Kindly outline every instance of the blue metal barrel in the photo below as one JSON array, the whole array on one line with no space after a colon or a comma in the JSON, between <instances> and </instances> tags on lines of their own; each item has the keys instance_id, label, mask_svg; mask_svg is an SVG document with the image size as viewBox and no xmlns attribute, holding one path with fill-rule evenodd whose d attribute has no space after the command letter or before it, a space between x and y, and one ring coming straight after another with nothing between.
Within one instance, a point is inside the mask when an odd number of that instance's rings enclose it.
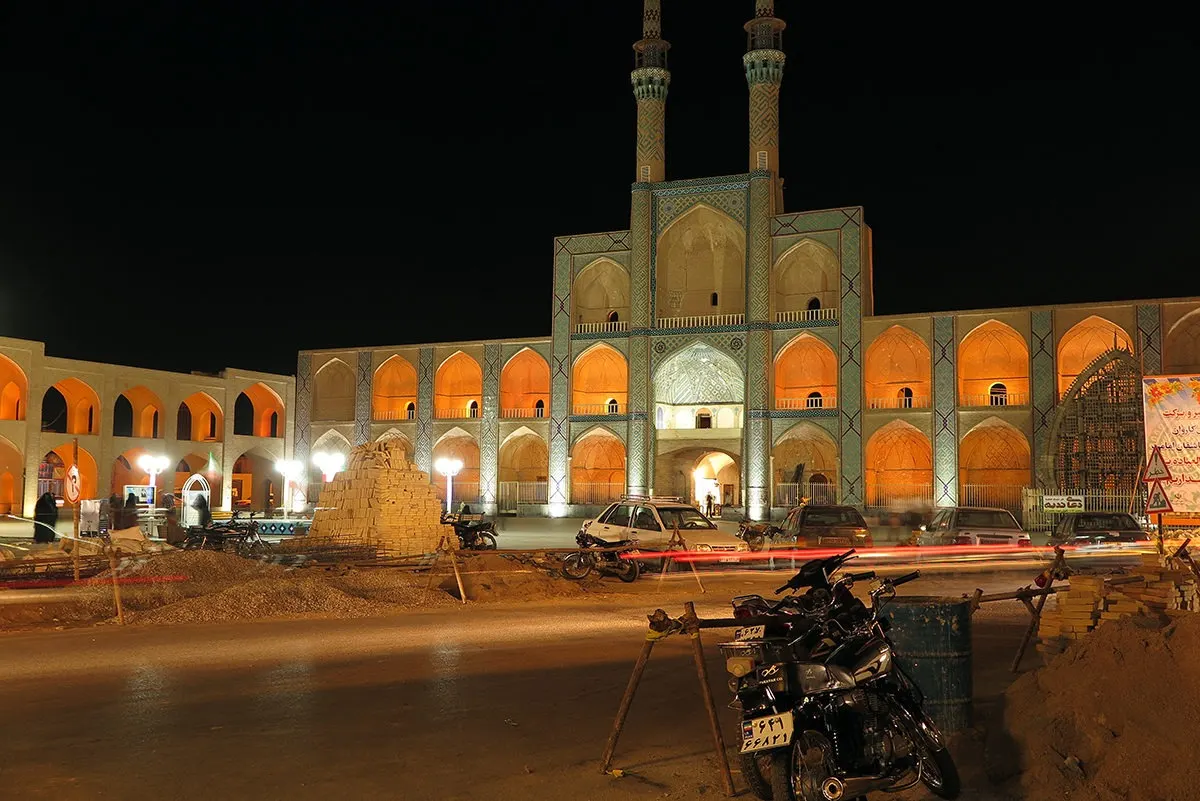
<instances>
[{"instance_id":1,"label":"blue metal barrel","mask_svg":"<svg viewBox=\"0 0 1200 801\"><path fill-rule=\"evenodd\" d=\"M883 612L892 621L888 633L895 646L899 664L924 694L924 707L944 734L958 731L971 727L973 686L972 669L972 648L970 602L965 599L929 596L897 596L887 606Z\"/></svg>"}]
</instances>

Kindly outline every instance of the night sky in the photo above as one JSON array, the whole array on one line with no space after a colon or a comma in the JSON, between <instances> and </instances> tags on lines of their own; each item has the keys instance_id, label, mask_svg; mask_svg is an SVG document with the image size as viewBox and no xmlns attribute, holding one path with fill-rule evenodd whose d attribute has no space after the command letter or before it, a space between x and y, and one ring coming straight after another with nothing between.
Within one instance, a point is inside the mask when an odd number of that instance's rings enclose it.
<instances>
[{"instance_id":1,"label":"night sky","mask_svg":"<svg viewBox=\"0 0 1200 801\"><path fill-rule=\"evenodd\" d=\"M0 11L0 76L4 86L0 160L0 335L44 340L51 355L186 371L238 367L294 373L297 349L547 335L550 329L553 236L627 228L634 155L634 103L628 77L641 27L639 2L221 2L200 3L12 3ZM1194 118L1197 41L1181 23L1140 30L1134 17L997 15L1003 7L960 6L955 14L870 17L862 9L778 0L776 14L786 20L781 157L788 211L862 204L875 234L876 310L884 313L1200 294L1195 245L1200 179ZM664 2L664 35L672 44L667 130L668 180L746 171L747 90L740 62L754 2ZM316 289L332 274L340 290Z\"/></svg>"}]
</instances>

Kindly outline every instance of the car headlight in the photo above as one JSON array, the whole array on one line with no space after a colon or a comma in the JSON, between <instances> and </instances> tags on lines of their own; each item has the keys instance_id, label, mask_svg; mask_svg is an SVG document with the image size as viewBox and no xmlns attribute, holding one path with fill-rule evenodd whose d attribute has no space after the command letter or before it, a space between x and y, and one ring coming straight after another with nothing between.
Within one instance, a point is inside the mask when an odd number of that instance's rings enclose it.
<instances>
[{"instance_id":1,"label":"car headlight","mask_svg":"<svg viewBox=\"0 0 1200 801\"><path fill-rule=\"evenodd\" d=\"M736 551L741 552L749 550L749 545L745 542L739 542L736 547Z\"/></svg>"},{"instance_id":2,"label":"car headlight","mask_svg":"<svg viewBox=\"0 0 1200 801\"><path fill-rule=\"evenodd\" d=\"M710 552L713 550L711 545L702 543L696 546L696 550L700 552Z\"/></svg>"}]
</instances>

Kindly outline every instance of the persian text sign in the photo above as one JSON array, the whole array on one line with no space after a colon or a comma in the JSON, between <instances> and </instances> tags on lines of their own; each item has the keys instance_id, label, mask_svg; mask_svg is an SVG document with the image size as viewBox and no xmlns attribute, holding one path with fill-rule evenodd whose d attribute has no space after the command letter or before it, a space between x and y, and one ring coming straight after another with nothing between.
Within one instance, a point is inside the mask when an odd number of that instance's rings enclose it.
<instances>
[{"instance_id":1,"label":"persian text sign","mask_svg":"<svg viewBox=\"0 0 1200 801\"><path fill-rule=\"evenodd\" d=\"M1085 496L1063 495L1044 495L1042 499L1042 507L1044 512L1056 512L1060 513L1073 512L1084 512Z\"/></svg>"},{"instance_id":2,"label":"persian text sign","mask_svg":"<svg viewBox=\"0 0 1200 801\"><path fill-rule=\"evenodd\" d=\"M1200 376L1183 375L1143 377L1143 401L1146 453L1150 454L1157 446L1171 474L1171 479L1160 482L1175 513L1200 513Z\"/></svg>"}]
</instances>

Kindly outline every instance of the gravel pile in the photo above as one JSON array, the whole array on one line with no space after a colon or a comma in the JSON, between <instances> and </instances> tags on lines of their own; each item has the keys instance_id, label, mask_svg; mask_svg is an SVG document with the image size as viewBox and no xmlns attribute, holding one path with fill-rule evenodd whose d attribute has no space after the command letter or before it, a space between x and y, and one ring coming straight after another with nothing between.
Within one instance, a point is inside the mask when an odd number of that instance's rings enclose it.
<instances>
[{"instance_id":1,"label":"gravel pile","mask_svg":"<svg viewBox=\"0 0 1200 801\"><path fill-rule=\"evenodd\" d=\"M282 566L215 551L203 550L180 550L152 556L124 559L117 569L117 576L164 577L184 575L191 581L205 584L226 584L261 577L284 575L289 570ZM104 571L99 578L110 578L113 571Z\"/></svg>"}]
</instances>

